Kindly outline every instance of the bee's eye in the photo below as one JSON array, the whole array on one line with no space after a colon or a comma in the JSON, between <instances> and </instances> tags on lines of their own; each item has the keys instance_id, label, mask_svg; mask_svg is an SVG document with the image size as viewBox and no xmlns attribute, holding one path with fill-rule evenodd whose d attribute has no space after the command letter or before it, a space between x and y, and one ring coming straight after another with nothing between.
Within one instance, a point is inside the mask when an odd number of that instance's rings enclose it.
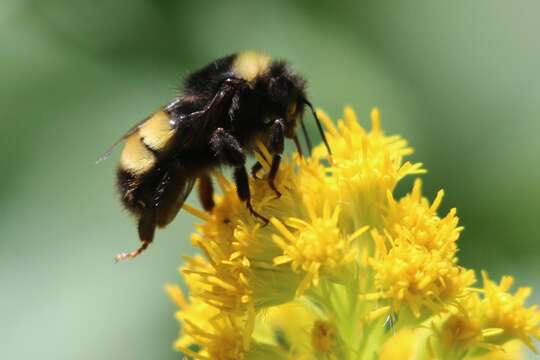
<instances>
[{"instance_id":1,"label":"bee's eye","mask_svg":"<svg viewBox=\"0 0 540 360\"><path fill-rule=\"evenodd\" d=\"M282 77L276 77L270 79L268 87L269 94L273 101L283 106L287 106L288 104L290 88L286 78Z\"/></svg>"}]
</instances>

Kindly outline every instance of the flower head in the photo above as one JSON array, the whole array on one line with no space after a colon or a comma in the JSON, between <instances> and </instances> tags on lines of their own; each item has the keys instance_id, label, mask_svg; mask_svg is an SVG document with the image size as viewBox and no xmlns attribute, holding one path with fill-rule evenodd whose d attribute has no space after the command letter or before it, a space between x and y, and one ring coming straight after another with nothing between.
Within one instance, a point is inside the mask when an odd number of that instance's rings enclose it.
<instances>
[{"instance_id":1,"label":"flower head","mask_svg":"<svg viewBox=\"0 0 540 360\"><path fill-rule=\"evenodd\" d=\"M246 317L236 316L232 314L219 312L220 310L201 301L197 298L191 298L189 304L185 299L180 289L174 286L168 286L167 290L172 299L179 305L180 309L176 315L177 318L182 325L182 331L179 338L175 344L176 348L185 354L197 359L205 360L210 359L230 360L243 359L249 344L249 338L239 336L250 324Z\"/></svg>"},{"instance_id":2,"label":"flower head","mask_svg":"<svg viewBox=\"0 0 540 360\"><path fill-rule=\"evenodd\" d=\"M367 230L367 226L359 229L352 234L347 236L343 235L338 223L340 211L339 205L332 212L328 205L324 206L320 216L316 215L306 200L308 212L310 217L309 222L296 218L289 218L286 222L287 226L274 217L272 223L281 235L274 235L273 240L282 250L284 254L274 258L274 264L278 265L282 264L291 263L292 270L296 272L301 271L306 274L299 286L296 294L303 294L306 288L312 284L318 286L321 272L333 278L339 278L341 273L347 270L347 266L356 260L358 253L357 248L353 247L353 242Z\"/></svg>"},{"instance_id":3,"label":"flower head","mask_svg":"<svg viewBox=\"0 0 540 360\"><path fill-rule=\"evenodd\" d=\"M384 235L375 230L371 232L376 246L375 254L369 261L375 273L374 282L379 292L378 298L389 300L396 310L406 303L415 317L420 317L423 307L430 313L442 311L458 297L462 295L475 281L474 271L462 268L457 263L456 255L457 247L456 242L462 229L457 226L458 220L453 209L442 219L435 213L441 202L443 194L441 190L432 204L421 195L421 181L416 179L412 192L397 203L389 192L388 197L388 206L384 216L385 230Z\"/></svg>"},{"instance_id":4,"label":"flower head","mask_svg":"<svg viewBox=\"0 0 540 360\"><path fill-rule=\"evenodd\" d=\"M431 205L428 200L422 196L422 183L420 179L416 179L412 191L397 202L390 191L387 193L388 201L388 206L384 218L384 227L392 238L398 238L405 242L419 246L428 250L436 250L443 251L446 257L450 259L454 258L457 250L457 241L463 228L458 225L459 220L456 215L457 212L455 208L451 209L445 217L441 218L437 213L437 211L442 202L444 195L444 191L440 189Z\"/></svg>"},{"instance_id":5,"label":"flower head","mask_svg":"<svg viewBox=\"0 0 540 360\"><path fill-rule=\"evenodd\" d=\"M441 319L436 319L432 322L433 334L433 347L437 353L445 353L454 352L460 354L472 354L486 352L486 349L495 352L500 352L509 340L519 340L536 352L532 339L540 339L540 310L535 306L525 307L524 303L530 292L530 288L519 288L515 294L511 294L509 290L513 282L512 278L507 276L503 277L499 285L489 279L484 271L483 276L483 288L479 291L472 292L459 300L456 307L450 310L450 315Z\"/></svg>"},{"instance_id":6,"label":"flower head","mask_svg":"<svg viewBox=\"0 0 540 360\"><path fill-rule=\"evenodd\" d=\"M503 331L499 340L501 342L507 341L511 339L519 339L535 352L536 350L533 343L533 339L540 340L540 311L536 305L525 307L525 301L530 296L532 289L527 287L519 288L513 295L509 291L515 279L510 276L504 276L498 284L490 280L486 272L482 273L484 285L483 290L484 296L478 310L481 320L485 327L501 329Z\"/></svg>"},{"instance_id":7,"label":"flower head","mask_svg":"<svg viewBox=\"0 0 540 360\"><path fill-rule=\"evenodd\" d=\"M400 136L386 136L381 128L379 110L371 111L371 130L363 129L351 108L345 108L343 119L334 124L327 115L319 111L333 155L329 156L322 144L313 149L311 157L302 158L296 154L282 161L275 183L282 196L278 197L268 183L271 155L260 143L257 157L267 177L249 180L254 209L271 220L267 225L254 218L237 196L235 186L217 171L214 176L221 188L221 195L215 198L215 208L208 214L186 204L185 209L202 220L191 239L202 255L187 257L181 272L190 293L186 299L178 287L168 287L168 292L179 307L177 318L182 327L176 348L194 359L285 359L393 359L398 357L410 359L494 359L507 342L518 339L532 348L534 338L539 338L540 311L535 307L525 307L524 303L530 292L528 288L519 289L514 295L508 292L513 279L506 277L497 285L484 275L484 288L474 288L475 272L459 265L457 257L458 241L462 230L455 208L440 216L439 209L444 193L441 189L432 202L422 196L420 180L416 180L411 192L400 199L395 198L394 189L404 176L425 173L422 164L403 160L413 151Z\"/></svg>"},{"instance_id":8,"label":"flower head","mask_svg":"<svg viewBox=\"0 0 540 360\"><path fill-rule=\"evenodd\" d=\"M317 112L327 129L327 138L332 151L332 162L330 167L319 170L322 186L317 186L313 194L316 199L329 199L334 200L331 206L339 202L343 208L343 212L351 215L348 219L350 223L341 225L355 229L367 224L373 227L381 226L382 214L381 209L385 208L387 200L386 196L388 191L393 191L399 180L408 175L420 174L425 172L421 163L411 163L402 159L406 156L412 154L413 149L407 146L407 142L398 136L386 136L381 128L379 110L374 108L371 114L371 131L367 131L361 127L353 110L347 106L344 111L343 119L335 125L324 112ZM328 158L324 146L319 146L313 150L313 156L315 160Z\"/></svg>"}]
</instances>

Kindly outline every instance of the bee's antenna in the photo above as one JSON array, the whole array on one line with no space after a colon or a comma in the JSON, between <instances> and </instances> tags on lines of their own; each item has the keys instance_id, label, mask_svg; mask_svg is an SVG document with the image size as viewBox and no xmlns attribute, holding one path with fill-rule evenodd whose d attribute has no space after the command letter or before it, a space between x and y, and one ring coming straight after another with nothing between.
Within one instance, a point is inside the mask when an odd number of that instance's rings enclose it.
<instances>
[{"instance_id":1,"label":"bee's antenna","mask_svg":"<svg viewBox=\"0 0 540 360\"><path fill-rule=\"evenodd\" d=\"M304 98L303 101L310 109L316 121L317 126L321 136L329 155L330 155L331 157L332 153L325 135L323 130L319 119L312 105L308 100Z\"/></svg>"},{"instance_id":2,"label":"bee's antenna","mask_svg":"<svg viewBox=\"0 0 540 360\"><path fill-rule=\"evenodd\" d=\"M308 148L308 154L312 153L311 152L312 146L310 138L304 122L302 118L301 125L302 131L305 138L306 143Z\"/></svg>"},{"instance_id":3,"label":"bee's antenna","mask_svg":"<svg viewBox=\"0 0 540 360\"><path fill-rule=\"evenodd\" d=\"M303 154L300 142L296 133L294 134L293 140L297 149L298 155L299 153L300 158L303 158Z\"/></svg>"}]
</instances>

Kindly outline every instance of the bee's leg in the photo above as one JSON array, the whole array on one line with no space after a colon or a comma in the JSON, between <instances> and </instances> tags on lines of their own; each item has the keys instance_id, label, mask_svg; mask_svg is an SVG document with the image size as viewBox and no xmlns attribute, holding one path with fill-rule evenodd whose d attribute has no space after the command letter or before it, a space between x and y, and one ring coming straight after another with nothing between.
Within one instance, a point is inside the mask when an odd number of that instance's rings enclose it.
<instances>
[{"instance_id":1,"label":"bee's leg","mask_svg":"<svg viewBox=\"0 0 540 360\"><path fill-rule=\"evenodd\" d=\"M138 229L139 237L142 243L142 244L137 250L129 252L118 254L116 257L116 262L121 261L127 259L131 259L136 257L144 251L150 244L153 240L156 224L155 209L151 207L147 207L143 209L138 224Z\"/></svg>"},{"instance_id":2,"label":"bee's leg","mask_svg":"<svg viewBox=\"0 0 540 360\"><path fill-rule=\"evenodd\" d=\"M257 176L258 172L262 170L263 168L263 166L261 162L260 161L256 161L254 165L252 166L251 170L251 174L253 178L260 180L260 179L262 179ZM264 162L268 163L270 161L266 158L265 154L258 149L256 149L255 152L257 152Z\"/></svg>"},{"instance_id":3,"label":"bee's leg","mask_svg":"<svg viewBox=\"0 0 540 360\"><path fill-rule=\"evenodd\" d=\"M240 106L240 96L239 92L235 92L231 99L231 103L228 111L228 115L230 124L234 124L235 123L235 119L236 113L238 110Z\"/></svg>"},{"instance_id":4,"label":"bee's leg","mask_svg":"<svg viewBox=\"0 0 540 360\"><path fill-rule=\"evenodd\" d=\"M252 166L251 170L251 174L253 178L258 179L257 174L259 171L263 169L263 168L262 164L258 161Z\"/></svg>"},{"instance_id":5,"label":"bee's leg","mask_svg":"<svg viewBox=\"0 0 540 360\"><path fill-rule=\"evenodd\" d=\"M213 197L214 191L211 178L208 173L203 175L199 176L198 183L198 187L197 187L199 199L201 203L204 210L208 212L212 210L215 205Z\"/></svg>"},{"instance_id":6,"label":"bee's leg","mask_svg":"<svg viewBox=\"0 0 540 360\"><path fill-rule=\"evenodd\" d=\"M261 220L266 224L268 224L269 220L254 210L251 203L251 197L248 176L244 165L235 168L234 173L234 177L237 189L237 193L240 199L246 202L246 205L251 214Z\"/></svg>"},{"instance_id":7,"label":"bee's leg","mask_svg":"<svg viewBox=\"0 0 540 360\"><path fill-rule=\"evenodd\" d=\"M234 177L237 189L237 193L240 199L245 202L248 209L252 215L268 224L269 220L254 210L251 203L251 196L248 177L245 165L245 155L241 146L237 140L232 135L228 133L222 128L219 128L214 131L210 141L210 146L215 156L225 163L234 167Z\"/></svg>"},{"instance_id":8,"label":"bee's leg","mask_svg":"<svg viewBox=\"0 0 540 360\"><path fill-rule=\"evenodd\" d=\"M225 110L228 114L230 122L234 120L235 113L239 105L239 98L238 91L246 84L245 80L234 78L227 78L222 83L219 89L210 102L201 110L196 111L189 114L189 117L198 121L203 118L204 124L203 128L211 128L213 122L220 118ZM228 105L228 109L224 108Z\"/></svg>"},{"instance_id":9,"label":"bee's leg","mask_svg":"<svg viewBox=\"0 0 540 360\"><path fill-rule=\"evenodd\" d=\"M141 208L138 223L138 230L139 238L142 243L139 249L134 251L120 254L115 257L117 261L136 257L148 248L148 247L153 240L156 227L163 227L172 221L180 209L185 199L191 191L193 183L190 178L184 178L172 173L171 169L164 172L160 178L156 182L154 191L147 197L139 201Z\"/></svg>"},{"instance_id":10,"label":"bee's leg","mask_svg":"<svg viewBox=\"0 0 540 360\"><path fill-rule=\"evenodd\" d=\"M278 171L281 160L281 155L284 149L284 125L282 119L277 119L272 126L271 131L269 145L269 150L273 156L270 171L268 177L269 185L276 194L277 198L281 197L281 193L276 187L274 181Z\"/></svg>"}]
</instances>

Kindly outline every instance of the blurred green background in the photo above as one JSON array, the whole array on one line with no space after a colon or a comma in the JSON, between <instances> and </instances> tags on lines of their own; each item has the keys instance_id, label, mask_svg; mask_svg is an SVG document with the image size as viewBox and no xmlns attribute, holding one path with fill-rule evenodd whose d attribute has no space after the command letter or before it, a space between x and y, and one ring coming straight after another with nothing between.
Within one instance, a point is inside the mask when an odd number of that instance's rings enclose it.
<instances>
[{"instance_id":1,"label":"blurred green background","mask_svg":"<svg viewBox=\"0 0 540 360\"><path fill-rule=\"evenodd\" d=\"M538 159L540 152L540 46L539 1L510 2L501 0L439 2L425 1L390 2L316 1L200 1L196 2L127 0L115 1L50 0L46 1L1 0L0 7L0 154L2 174L0 192L0 359L178 359L171 346L179 327L173 317L175 309L163 292L165 282L178 282L177 267L181 264L180 255L191 252L188 238L194 219L183 213L167 230L159 232L153 247L138 260L115 265L113 255L139 246L133 221L120 207L113 185L118 150L108 161L96 166L93 161L108 145L133 124L173 96L182 76L218 57L241 49L260 49L289 60L309 78L312 101L336 118L345 104L351 104L365 121L372 106L380 106L386 132L402 134L417 149L413 159L424 162L429 172L424 178L426 192L431 199L441 186L447 193L442 211L456 206L466 230L462 236L460 258L464 265L488 270L495 277L508 273L516 275L519 284L533 284L538 290L532 301L540 303L539 255L540 251L540 170Z\"/></svg>"}]
</instances>

